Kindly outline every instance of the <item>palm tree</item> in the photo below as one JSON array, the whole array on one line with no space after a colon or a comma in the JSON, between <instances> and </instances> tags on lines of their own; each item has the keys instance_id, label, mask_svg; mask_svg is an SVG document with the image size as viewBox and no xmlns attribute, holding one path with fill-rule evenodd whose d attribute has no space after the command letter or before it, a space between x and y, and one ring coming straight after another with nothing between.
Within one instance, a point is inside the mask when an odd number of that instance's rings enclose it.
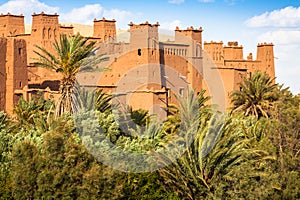
<instances>
[{"instance_id":1,"label":"palm tree","mask_svg":"<svg viewBox=\"0 0 300 200\"><path fill-rule=\"evenodd\" d=\"M248 78L244 77L242 82L239 84L240 90L233 91L230 96L233 107L232 112L243 112L245 116L253 115L257 117L264 117L268 118L269 114L270 108L273 107L274 103L278 98L276 91L278 85L274 83L274 78L272 79L269 75L264 72L257 71Z\"/></svg>"},{"instance_id":2,"label":"palm tree","mask_svg":"<svg viewBox=\"0 0 300 200\"><path fill-rule=\"evenodd\" d=\"M185 108L187 103L191 103L193 100L191 96L189 100L188 98L187 100L178 96L176 96L177 99L180 104L180 107L174 104L169 104L166 110L168 114L167 118L164 124L164 130L168 133L174 133L177 131L181 124L181 121L182 113L180 112L184 106ZM204 113L204 111L210 110L208 109L211 107L205 104L210 100L211 97L209 96L205 96L205 94L206 90L203 90L199 92L195 98L196 101L194 103L197 105L199 112Z\"/></svg>"},{"instance_id":3,"label":"palm tree","mask_svg":"<svg viewBox=\"0 0 300 200\"><path fill-rule=\"evenodd\" d=\"M240 166L244 166L248 163L261 163L265 160L270 160L275 159L266 151L252 146L253 138L247 138L246 133L250 131L243 126L245 119L229 116L224 121L224 116L217 114L212 116L208 113L201 113L200 125L191 145L187 148L185 153L177 159L174 159L175 150L171 156L161 156L160 162L168 167L160 168L159 173L162 178L161 185L168 191L175 191L178 196L182 199L223 199L225 194L239 181L235 180L236 174L239 174ZM257 169L249 169L249 176L253 175L262 176ZM174 149L179 149L182 143L174 144ZM208 121L204 118L210 118ZM185 140L187 144L189 142ZM244 180L250 180L246 178Z\"/></svg>"},{"instance_id":4,"label":"palm tree","mask_svg":"<svg viewBox=\"0 0 300 200\"><path fill-rule=\"evenodd\" d=\"M95 92L95 98L94 105L95 109L103 113L106 112L111 112L113 104L112 106L112 95L104 92L103 89L100 89Z\"/></svg>"},{"instance_id":5,"label":"palm tree","mask_svg":"<svg viewBox=\"0 0 300 200\"><path fill-rule=\"evenodd\" d=\"M52 108L54 107L54 102L51 100L44 100L42 94L38 94L36 97L32 97L29 101L24 100L24 99L25 98L21 97L18 103L14 108L14 112L15 116L14 117L16 121L16 125L25 129L31 130L32 129L38 129L46 131L50 121L52 118L54 113Z\"/></svg>"},{"instance_id":6,"label":"palm tree","mask_svg":"<svg viewBox=\"0 0 300 200\"><path fill-rule=\"evenodd\" d=\"M33 50L38 55L37 62L33 63L37 66L43 67L54 71L62 75L60 82L60 97L56 105L56 116L60 116L62 114L67 112L71 114L78 110L79 106L78 102L74 93L76 93L76 74L81 71L85 70L89 70L103 60L103 55L95 55L95 53L98 48L95 47L95 41L89 41L89 39L82 36L78 34L74 36L69 36L62 34L59 41L55 40L55 42L53 43L56 54L53 54L43 47L36 46L39 51Z\"/></svg>"},{"instance_id":7,"label":"palm tree","mask_svg":"<svg viewBox=\"0 0 300 200\"><path fill-rule=\"evenodd\" d=\"M112 96L111 94L108 94L103 91L103 89L91 90L87 90L83 87L84 88L80 88L79 95L80 103L82 108L85 108L82 110L87 111L96 110L102 113L108 113L112 111L112 107L113 105L111 104Z\"/></svg>"}]
</instances>

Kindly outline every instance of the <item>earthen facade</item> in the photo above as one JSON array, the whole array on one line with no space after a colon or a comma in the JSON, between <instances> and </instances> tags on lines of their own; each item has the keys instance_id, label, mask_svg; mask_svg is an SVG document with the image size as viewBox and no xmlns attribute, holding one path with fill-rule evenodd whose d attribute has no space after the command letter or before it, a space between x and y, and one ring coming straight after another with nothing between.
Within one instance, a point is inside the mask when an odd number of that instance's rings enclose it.
<instances>
[{"instance_id":1,"label":"earthen facade","mask_svg":"<svg viewBox=\"0 0 300 200\"><path fill-rule=\"evenodd\" d=\"M103 18L100 20L94 19L94 31L90 39L96 41L100 48L97 53L104 54L108 59L94 68L108 68L103 72L87 72L78 74L78 82L86 88L102 88L106 91L112 93L117 101L130 105L135 109L142 108L162 116L166 115L164 109L169 103L176 103L175 95L186 95L189 86L198 92L203 89L211 89L208 85L211 80L206 80L207 69L218 71L226 94L226 106L229 106L228 94L237 87L243 76L248 76L256 70L266 71L271 77L275 77L274 66L273 44L258 44L257 49L257 57L254 61L251 54L244 60L243 53L243 47L236 42L229 42L227 46L220 42L202 42L202 28L192 28L183 29L176 28L174 41L160 41L158 31L159 23L151 24L147 22L140 24L129 23L130 38L128 43L122 42L117 42L116 21ZM57 95L59 86L59 74L32 65L35 55L33 51L36 44L53 52L52 42L62 34L73 34L73 26L60 26L57 14L49 14L41 13L32 15L32 26L30 34L25 34L24 27L24 17L10 14L0 16L0 54L0 89L1 109L11 113L13 105L15 105L21 95L28 99L39 91L43 91L47 99L51 95Z\"/></svg>"}]
</instances>

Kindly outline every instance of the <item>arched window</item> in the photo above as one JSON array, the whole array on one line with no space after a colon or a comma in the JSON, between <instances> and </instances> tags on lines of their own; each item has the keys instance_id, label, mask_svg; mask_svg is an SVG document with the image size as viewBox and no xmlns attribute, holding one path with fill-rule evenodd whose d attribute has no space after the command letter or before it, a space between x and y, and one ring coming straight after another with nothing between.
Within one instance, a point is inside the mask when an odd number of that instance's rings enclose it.
<instances>
[{"instance_id":1,"label":"arched window","mask_svg":"<svg viewBox=\"0 0 300 200\"><path fill-rule=\"evenodd\" d=\"M46 31L46 29L44 27L42 34L42 38L45 39Z\"/></svg>"}]
</instances>

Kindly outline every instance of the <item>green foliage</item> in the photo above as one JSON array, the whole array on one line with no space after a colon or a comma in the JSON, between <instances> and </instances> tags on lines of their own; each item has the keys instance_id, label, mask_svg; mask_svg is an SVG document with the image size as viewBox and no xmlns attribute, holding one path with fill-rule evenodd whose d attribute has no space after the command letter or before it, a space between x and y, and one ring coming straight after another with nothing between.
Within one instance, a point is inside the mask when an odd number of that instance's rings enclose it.
<instances>
[{"instance_id":1,"label":"green foliage","mask_svg":"<svg viewBox=\"0 0 300 200\"><path fill-rule=\"evenodd\" d=\"M103 55L95 55L97 48L95 47L96 41L89 41L89 39L84 37L79 34L69 37L65 34L61 34L58 42L55 38L55 42L53 44L56 54L52 54L46 49L42 47L36 45L37 50L34 50L38 57L34 65L46 68L61 74L62 76L60 84L60 91L61 95L56 105L56 116L60 116L64 113L68 113L72 114L80 109L80 102L77 98L79 95L76 86L75 88L76 81L76 77L77 73L86 69L90 70L90 68L100 63L103 59Z\"/></svg>"},{"instance_id":2,"label":"green foliage","mask_svg":"<svg viewBox=\"0 0 300 200\"><path fill-rule=\"evenodd\" d=\"M28 130L35 130L40 129L40 131L44 131L48 129L49 125L49 120L52 118L53 114L54 107L54 103L51 99L49 100L45 100L43 99L42 94L38 94L35 98L31 98L28 102L26 101L21 97L18 103L14 108L14 112L18 127L21 128Z\"/></svg>"},{"instance_id":3,"label":"green foliage","mask_svg":"<svg viewBox=\"0 0 300 200\"><path fill-rule=\"evenodd\" d=\"M156 172L149 172L147 173L138 173L140 174L131 173L123 174L123 176L121 176L120 181L122 181L123 187L122 189L123 197L119 199L126 199L130 200L139 199L174 199L172 200L180 199L175 193L166 191L160 186L159 182L162 181L160 175Z\"/></svg>"},{"instance_id":4,"label":"green foliage","mask_svg":"<svg viewBox=\"0 0 300 200\"><path fill-rule=\"evenodd\" d=\"M300 199L300 135L300 122L299 99L283 86L276 86L276 88L261 93L263 105L269 105L263 108L266 115L257 106L257 113L241 109L230 115L214 112L210 106L205 105L204 91L196 95L192 91L188 93L187 98L178 98L180 107L169 108L169 117L163 122L158 122L144 110L130 110L122 114L111 110L111 97L100 91L93 93L85 91L80 95L82 109L74 115L64 115L55 118L53 111L54 105L52 101L44 100L38 96L27 102L22 99L15 108L14 118L0 111L0 199ZM260 83L262 76L254 80Z\"/></svg>"},{"instance_id":5,"label":"green foliage","mask_svg":"<svg viewBox=\"0 0 300 200\"><path fill-rule=\"evenodd\" d=\"M274 103L278 98L276 92L277 84L274 84L275 80L270 78L268 74L264 72L257 71L248 78L244 77L242 82L239 84L240 90L233 91L231 95L231 101L233 105L233 112L243 112L246 116L253 115L257 117L270 117L270 110L274 107Z\"/></svg>"},{"instance_id":6,"label":"green foliage","mask_svg":"<svg viewBox=\"0 0 300 200\"><path fill-rule=\"evenodd\" d=\"M90 164L94 161L92 157L77 141L76 135L72 133L74 129L72 124L67 121L62 121L60 125L54 129L44 134L42 147L43 151L42 150L40 160L41 170L37 177L38 187L37 197L48 199L68 198L73 199L79 196L80 192L79 188L82 183L83 175L90 168Z\"/></svg>"},{"instance_id":7,"label":"green foliage","mask_svg":"<svg viewBox=\"0 0 300 200\"><path fill-rule=\"evenodd\" d=\"M12 168L11 172L12 192L14 199L34 199L35 194L37 190L37 176L39 172L38 163L39 157L38 150L36 146L33 142L29 140L24 140L26 141L17 142L14 146L11 157L12 157Z\"/></svg>"},{"instance_id":8,"label":"green foliage","mask_svg":"<svg viewBox=\"0 0 300 200\"><path fill-rule=\"evenodd\" d=\"M111 104L112 96L108 94L107 94L101 89L97 90L96 89L95 96L94 106L95 110L97 110L103 113L107 112L111 112Z\"/></svg>"},{"instance_id":9,"label":"green foliage","mask_svg":"<svg viewBox=\"0 0 300 200\"><path fill-rule=\"evenodd\" d=\"M13 129L13 125L9 118L9 116L2 111L0 111L0 199L10 199L11 197L11 183L10 179L11 163L10 155L13 147L14 136Z\"/></svg>"}]
</instances>

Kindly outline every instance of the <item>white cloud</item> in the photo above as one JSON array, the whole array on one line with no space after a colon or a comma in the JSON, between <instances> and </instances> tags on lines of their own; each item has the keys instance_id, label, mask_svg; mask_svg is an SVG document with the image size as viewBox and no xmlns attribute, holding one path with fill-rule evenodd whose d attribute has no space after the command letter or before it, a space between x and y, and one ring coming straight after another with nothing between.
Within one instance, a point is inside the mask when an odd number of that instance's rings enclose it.
<instances>
[{"instance_id":1,"label":"white cloud","mask_svg":"<svg viewBox=\"0 0 300 200\"><path fill-rule=\"evenodd\" d=\"M114 19L120 24L124 23L128 23L130 22L126 19L128 19L130 15L131 17L131 12L123 10L116 9L113 9L109 10L104 10L104 15L103 13L104 17L105 17L109 19Z\"/></svg>"},{"instance_id":2,"label":"white cloud","mask_svg":"<svg viewBox=\"0 0 300 200\"><path fill-rule=\"evenodd\" d=\"M45 4L37 0L9 0L9 1L1 5L0 6L0 13L6 14L9 12L16 15L23 14L25 17L26 24L31 22L31 16L34 12L39 13L43 11L50 14L58 13L59 9L58 7L52 7Z\"/></svg>"},{"instance_id":3,"label":"white cloud","mask_svg":"<svg viewBox=\"0 0 300 200\"><path fill-rule=\"evenodd\" d=\"M69 13L61 13L60 16L60 21L65 22L69 22L85 24L92 24L94 18L98 18L101 16L103 16L104 10L104 8L99 4L95 4L91 5L85 5L84 7L76 8L72 9Z\"/></svg>"},{"instance_id":4,"label":"white cloud","mask_svg":"<svg viewBox=\"0 0 300 200\"><path fill-rule=\"evenodd\" d=\"M300 7L297 7L299 8L289 6L289 7L284 8L279 10L275 10L271 12L266 12L260 15L255 16L251 18L246 21L246 25L250 27L295 27L300 26Z\"/></svg>"},{"instance_id":5,"label":"white cloud","mask_svg":"<svg viewBox=\"0 0 300 200\"><path fill-rule=\"evenodd\" d=\"M60 21L77 23L86 24L92 24L94 19L101 19L103 16L107 19L114 19L119 23L121 23L125 19L131 15L131 13L127 11L116 9L107 10L104 8L99 4L94 4L92 5L85 5L84 7L76 8L72 9L71 12L65 14L61 14Z\"/></svg>"},{"instance_id":6,"label":"white cloud","mask_svg":"<svg viewBox=\"0 0 300 200\"><path fill-rule=\"evenodd\" d=\"M300 93L299 81L300 67L300 58L297 52L300 52L300 30L294 30L278 29L280 30L269 31L258 36L258 40L261 44L261 42L270 42L274 43L274 51L275 61L275 70L277 78L277 82L281 84L283 83L286 87L290 87L291 91L295 94Z\"/></svg>"},{"instance_id":7,"label":"white cloud","mask_svg":"<svg viewBox=\"0 0 300 200\"><path fill-rule=\"evenodd\" d=\"M184 3L184 0L170 0L167 2L174 4L180 4Z\"/></svg>"},{"instance_id":8,"label":"white cloud","mask_svg":"<svg viewBox=\"0 0 300 200\"><path fill-rule=\"evenodd\" d=\"M275 61L275 69L278 83L283 83L291 88L291 91L295 94L300 92L299 82L300 66L300 58L297 53L300 52L300 7L293 7L289 6L284 8L261 14L248 19L245 23L248 27L256 28L255 30L262 33L257 37L258 43L265 42L270 42L274 43L274 54L277 59Z\"/></svg>"},{"instance_id":9,"label":"white cloud","mask_svg":"<svg viewBox=\"0 0 300 200\"><path fill-rule=\"evenodd\" d=\"M58 7L52 7L47 5L43 3L38 0L10 0L0 6L0 13L7 14L7 12L18 15L22 13L25 17L25 23L30 25L31 21L31 16L34 12L37 13L44 12L48 14L52 14L56 13L59 14L59 22L68 22L86 24L92 24L94 19L95 18L100 19L104 17L108 19L116 19L118 23L122 23L128 17L132 14L127 11L115 9L108 10L103 7L99 4L91 4L78 8L73 8L70 12L64 13L60 13Z\"/></svg>"},{"instance_id":10,"label":"white cloud","mask_svg":"<svg viewBox=\"0 0 300 200\"><path fill-rule=\"evenodd\" d=\"M274 51L275 57L278 59L275 59L275 71L277 78L277 82L286 86L284 87L290 87L291 91L295 94L296 94L300 93L300 84L299 80L300 68L300 57L295 53L293 52L299 52L300 50L300 45L276 45L275 43Z\"/></svg>"},{"instance_id":11,"label":"white cloud","mask_svg":"<svg viewBox=\"0 0 300 200\"><path fill-rule=\"evenodd\" d=\"M175 30L177 26L179 27L183 26L181 25L181 21L179 20L173 20L175 21L168 22L164 22L160 23L160 29L163 29L173 31Z\"/></svg>"},{"instance_id":12,"label":"white cloud","mask_svg":"<svg viewBox=\"0 0 300 200\"><path fill-rule=\"evenodd\" d=\"M282 45L290 44L299 45L300 47L300 30L286 30L282 29L282 30L269 31L259 36L258 38L260 42L266 41L268 42L272 42L276 44L284 44Z\"/></svg>"}]
</instances>

